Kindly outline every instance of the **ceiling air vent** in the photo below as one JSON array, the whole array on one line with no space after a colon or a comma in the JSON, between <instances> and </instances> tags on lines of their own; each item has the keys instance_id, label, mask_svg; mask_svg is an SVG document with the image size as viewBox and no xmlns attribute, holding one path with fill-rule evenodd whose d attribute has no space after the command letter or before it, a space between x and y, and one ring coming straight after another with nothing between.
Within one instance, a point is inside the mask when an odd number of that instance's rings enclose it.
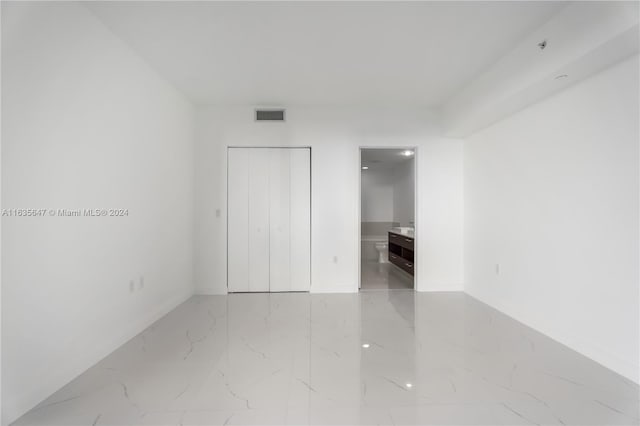
<instances>
[{"instance_id":1,"label":"ceiling air vent","mask_svg":"<svg viewBox=\"0 0 640 426\"><path fill-rule=\"evenodd\" d=\"M255 121L259 121L285 122L285 109L255 109Z\"/></svg>"}]
</instances>

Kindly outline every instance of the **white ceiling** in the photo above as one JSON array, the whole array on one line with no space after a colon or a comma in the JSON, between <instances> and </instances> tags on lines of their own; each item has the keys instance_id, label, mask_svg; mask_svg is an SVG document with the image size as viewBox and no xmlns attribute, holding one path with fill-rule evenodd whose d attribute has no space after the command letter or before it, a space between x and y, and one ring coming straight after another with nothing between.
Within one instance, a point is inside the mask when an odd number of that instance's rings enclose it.
<instances>
[{"instance_id":1,"label":"white ceiling","mask_svg":"<svg viewBox=\"0 0 640 426\"><path fill-rule=\"evenodd\" d=\"M112 31L130 45L153 67L196 103L220 105L404 105L430 107L439 105L506 53L524 37L547 20L565 4L558 2L390 2L91 2L88 6Z\"/></svg>"}]
</instances>

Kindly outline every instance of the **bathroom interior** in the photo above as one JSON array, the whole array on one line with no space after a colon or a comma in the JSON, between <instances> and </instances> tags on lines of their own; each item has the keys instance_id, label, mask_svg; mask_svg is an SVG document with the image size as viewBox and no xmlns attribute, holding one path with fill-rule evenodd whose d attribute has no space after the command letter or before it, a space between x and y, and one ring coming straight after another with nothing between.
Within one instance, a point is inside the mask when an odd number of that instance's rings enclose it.
<instances>
[{"instance_id":1,"label":"bathroom interior","mask_svg":"<svg viewBox=\"0 0 640 426\"><path fill-rule=\"evenodd\" d=\"M360 290L414 289L415 265L414 261L415 257L415 148L362 148L360 152L361 168L361 234L361 261Z\"/></svg>"}]
</instances>

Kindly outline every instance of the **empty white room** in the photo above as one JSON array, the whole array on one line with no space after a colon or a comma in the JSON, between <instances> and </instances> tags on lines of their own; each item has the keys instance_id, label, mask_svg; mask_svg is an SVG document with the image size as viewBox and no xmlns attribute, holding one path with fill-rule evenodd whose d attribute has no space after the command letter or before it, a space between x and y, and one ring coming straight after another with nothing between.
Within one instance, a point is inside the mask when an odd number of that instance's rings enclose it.
<instances>
[{"instance_id":1,"label":"empty white room","mask_svg":"<svg viewBox=\"0 0 640 426\"><path fill-rule=\"evenodd\" d=\"M639 3L635 1L1 1L1 425L638 425L640 421L640 138Z\"/></svg>"}]
</instances>

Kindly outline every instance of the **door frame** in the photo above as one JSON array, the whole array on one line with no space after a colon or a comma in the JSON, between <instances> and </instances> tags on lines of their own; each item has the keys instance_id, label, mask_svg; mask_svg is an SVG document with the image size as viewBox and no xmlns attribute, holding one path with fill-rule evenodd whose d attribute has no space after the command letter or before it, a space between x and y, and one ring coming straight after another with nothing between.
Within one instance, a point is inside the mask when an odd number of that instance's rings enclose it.
<instances>
[{"instance_id":1,"label":"door frame","mask_svg":"<svg viewBox=\"0 0 640 426\"><path fill-rule=\"evenodd\" d=\"M308 145L304 146L269 146L247 145L227 145L225 152L226 157L224 174L225 180L224 186L225 190L224 198L226 215L225 216L225 273L226 294L232 294L229 290L229 153L230 149L244 148L257 149L309 149L309 206L310 210L309 219L309 289L308 291L288 291L291 293L311 293L313 285L313 257L312 253L313 249L313 230L312 228L313 222L313 147ZM236 293L245 293L243 292L233 292Z\"/></svg>"},{"instance_id":2,"label":"door frame","mask_svg":"<svg viewBox=\"0 0 640 426\"><path fill-rule=\"evenodd\" d=\"M362 242L361 238L362 196L362 150L384 149L403 150L413 150L414 154L414 263L415 267L413 279L413 291L418 291L418 275L421 269L418 264L419 242L417 237L418 233L418 212L419 200L418 181L419 171L418 162L419 146L359 146L358 151L358 194L357 217L357 236L358 266L358 279L356 288L356 292L361 292L362 269Z\"/></svg>"}]
</instances>

